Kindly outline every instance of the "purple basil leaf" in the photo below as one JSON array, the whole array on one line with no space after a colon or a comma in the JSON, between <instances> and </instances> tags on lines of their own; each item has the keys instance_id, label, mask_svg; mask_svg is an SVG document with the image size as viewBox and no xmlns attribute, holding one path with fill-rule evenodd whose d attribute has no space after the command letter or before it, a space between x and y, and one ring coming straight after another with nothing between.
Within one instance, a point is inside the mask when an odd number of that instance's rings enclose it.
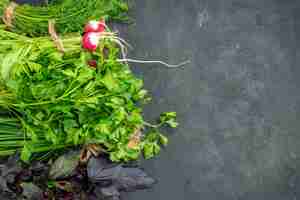
<instances>
[{"instance_id":1,"label":"purple basil leaf","mask_svg":"<svg viewBox=\"0 0 300 200\"><path fill-rule=\"evenodd\" d=\"M88 164L87 170L88 172L88 176L91 181L95 183L101 183L104 181L110 180L117 189L123 191L134 191L138 189L146 189L151 187L156 181L152 178L147 175L144 171L139 168L125 168L120 165L113 165L105 159L101 158L91 158Z\"/></svg>"},{"instance_id":2,"label":"purple basil leaf","mask_svg":"<svg viewBox=\"0 0 300 200\"><path fill-rule=\"evenodd\" d=\"M98 187L94 190L94 194L96 198L96 199L101 200L119 200L120 198L120 194L116 187L112 186L108 187L103 187L105 188Z\"/></svg>"},{"instance_id":3,"label":"purple basil leaf","mask_svg":"<svg viewBox=\"0 0 300 200\"><path fill-rule=\"evenodd\" d=\"M77 151L72 151L74 152L70 152L59 157L51 166L49 175L51 179L61 179L69 177L75 174L75 171L78 164L79 158L79 152Z\"/></svg>"},{"instance_id":4,"label":"purple basil leaf","mask_svg":"<svg viewBox=\"0 0 300 200\"><path fill-rule=\"evenodd\" d=\"M42 199L43 195L43 193L41 189L37 186L31 183L22 183L21 185L23 189L23 193L22 194L24 198L25 196L25 199L32 200L38 200Z\"/></svg>"},{"instance_id":5,"label":"purple basil leaf","mask_svg":"<svg viewBox=\"0 0 300 200\"><path fill-rule=\"evenodd\" d=\"M107 164L107 162L103 159L99 159L92 157L89 161L87 166L87 170L88 176L91 180L95 180L99 175L105 167Z\"/></svg>"},{"instance_id":6,"label":"purple basil leaf","mask_svg":"<svg viewBox=\"0 0 300 200\"><path fill-rule=\"evenodd\" d=\"M6 200L13 200L17 199L17 194L12 192L1 192L0 195L0 199L3 200L1 199Z\"/></svg>"},{"instance_id":7,"label":"purple basil leaf","mask_svg":"<svg viewBox=\"0 0 300 200\"><path fill-rule=\"evenodd\" d=\"M99 158L91 158L88 164L87 169L89 179L93 182L99 182L109 180L114 180L118 178L122 169L123 168L119 165L113 165L106 160L107 159Z\"/></svg>"},{"instance_id":8,"label":"purple basil leaf","mask_svg":"<svg viewBox=\"0 0 300 200\"><path fill-rule=\"evenodd\" d=\"M50 166L46 163L41 162L37 161L36 161L34 162L33 162L29 168L29 170L31 170L33 174L34 175L38 175L46 171L48 172L50 168Z\"/></svg>"},{"instance_id":9,"label":"purple basil leaf","mask_svg":"<svg viewBox=\"0 0 300 200\"><path fill-rule=\"evenodd\" d=\"M101 188L100 188L102 195L103 196L105 197L109 197L118 196L119 198L120 194L116 187L112 186L111 187Z\"/></svg>"},{"instance_id":10,"label":"purple basil leaf","mask_svg":"<svg viewBox=\"0 0 300 200\"><path fill-rule=\"evenodd\" d=\"M114 181L114 183L119 190L124 191L134 191L140 189L146 189L151 188L156 181L145 173L144 171L138 168L122 168L121 174L120 174L119 178Z\"/></svg>"},{"instance_id":11,"label":"purple basil leaf","mask_svg":"<svg viewBox=\"0 0 300 200\"><path fill-rule=\"evenodd\" d=\"M19 154L15 154L14 156L9 157L6 163L0 165L1 172L0 181L0 189L5 192L10 192L11 189L13 189L12 187L14 184L16 177L21 173L22 169L21 164L18 162L19 158Z\"/></svg>"}]
</instances>

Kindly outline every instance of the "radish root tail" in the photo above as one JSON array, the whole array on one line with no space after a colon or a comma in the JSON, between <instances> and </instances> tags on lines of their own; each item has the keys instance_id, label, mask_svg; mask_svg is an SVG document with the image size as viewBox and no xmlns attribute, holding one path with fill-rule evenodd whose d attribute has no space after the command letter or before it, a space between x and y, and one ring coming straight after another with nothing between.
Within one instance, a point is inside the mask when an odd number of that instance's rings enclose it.
<instances>
[{"instance_id":1,"label":"radish root tail","mask_svg":"<svg viewBox=\"0 0 300 200\"><path fill-rule=\"evenodd\" d=\"M178 68L190 63L192 62L189 60L187 60L181 63L175 65L171 64L169 64L165 62L158 60L149 61L143 60L139 60L127 58L128 59L119 59L116 61L121 62L127 62L125 63L130 62L134 63L149 64L160 64L166 66L164 67L173 68Z\"/></svg>"},{"instance_id":2,"label":"radish root tail","mask_svg":"<svg viewBox=\"0 0 300 200\"><path fill-rule=\"evenodd\" d=\"M123 39L117 36L116 37L114 33L107 32L103 33L102 34L101 39L107 39L112 41L118 45L121 51L123 61L124 60L128 59L126 58L127 54L127 48L132 48L132 46Z\"/></svg>"},{"instance_id":3,"label":"radish root tail","mask_svg":"<svg viewBox=\"0 0 300 200\"><path fill-rule=\"evenodd\" d=\"M116 61L128 64L129 62L133 63L150 64L160 64L166 67L171 68L178 68L190 63L190 60L187 60L181 63L175 65L166 63L166 62L158 60L140 60L127 58L127 48L132 48L132 46L123 39L117 36L117 34L112 32L104 32L101 37L102 39L106 39L110 40L118 45L121 51L122 59L119 59Z\"/></svg>"}]
</instances>

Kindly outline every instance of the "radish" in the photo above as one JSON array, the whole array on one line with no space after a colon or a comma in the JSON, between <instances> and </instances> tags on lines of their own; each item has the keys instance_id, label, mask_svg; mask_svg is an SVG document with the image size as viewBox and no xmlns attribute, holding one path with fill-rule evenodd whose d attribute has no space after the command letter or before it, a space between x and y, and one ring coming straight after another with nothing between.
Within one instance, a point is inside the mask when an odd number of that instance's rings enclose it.
<instances>
[{"instance_id":1,"label":"radish","mask_svg":"<svg viewBox=\"0 0 300 200\"><path fill-rule=\"evenodd\" d=\"M91 20L93 21L89 21L86 25L84 29L85 34L86 33L91 32L98 32L100 33L105 31L106 25L104 20L97 21L95 20Z\"/></svg>"},{"instance_id":2,"label":"radish","mask_svg":"<svg viewBox=\"0 0 300 200\"><path fill-rule=\"evenodd\" d=\"M93 68L96 68L97 66L97 61L95 60L89 60L88 63L89 66Z\"/></svg>"},{"instance_id":3,"label":"radish","mask_svg":"<svg viewBox=\"0 0 300 200\"><path fill-rule=\"evenodd\" d=\"M88 32L83 35L82 42L83 48L84 48L88 50L93 52L94 51L97 49L100 39L101 36L100 33L92 32Z\"/></svg>"}]
</instances>

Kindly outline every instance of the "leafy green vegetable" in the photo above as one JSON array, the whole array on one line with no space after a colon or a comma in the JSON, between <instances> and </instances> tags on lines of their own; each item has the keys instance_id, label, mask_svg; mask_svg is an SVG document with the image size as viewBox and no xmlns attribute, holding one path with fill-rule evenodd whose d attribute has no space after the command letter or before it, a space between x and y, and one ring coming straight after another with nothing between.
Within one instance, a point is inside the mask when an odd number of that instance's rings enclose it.
<instances>
[{"instance_id":1,"label":"leafy green vegetable","mask_svg":"<svg viewBox=\"0 0 300 200\"><path fill-rule=\"evenodd\" d=\"M100 144L104 152L109 154L111 161L127 161L137 159L142 152L147 159L159 153L161 145L165 145L169 142L166 137L161 134L158 129L164 125L174 128L178 125L175 112L169 112L161 114L159 123L154 125L147 122L143 119L142 110L139 104L149 101L149 96L143 86L143 81L135 76L131 71L129 66L118 61L119 49L116 43L112 40L107 39L101 40L100 46L95 54L87 52L81 49L81 37L77 35L69 35L61 38L66 52L61 54L49 37L32 38L7 31L0 27L0 107L11 115L16 127L11 132L7 133L5 128L6 124L2 127L0 118L0 131L3 127L4 135L0 135L0 155L9 155L20 149L22 160L29 162L35 153L52 151L74 146L82 146L90 144ZM97 61L97 68L92 67L88 64L91 59ZM149 134L142 133L147 127L151 128Z\"/></svg>"},{"instance_id":2,"label":"leafy green vegetable","mask_svg":"<svg viewBox=\"0 0 300 200\"><path fill-rule=\"evenodd\" d=\"M166 124L170 126L171 128L175 128L179 125L178 124L176 121L176 116L177 118L176 112L165 112L167 113L162 113L160 117L160 120L161 124Z\"/></svg>"},{"instance_id":3,"label":"leafy green vegetable","mask_svg":"<svg viewBox=\"0 0 300 200\"><path fill-rule=\"evenodd\" d=\"M30 42L19 43L25 49L31 46L29 53L19 58L12 58L13 62L18 60L18 66L8 67L2 62L0 69L8 71L2 75L3 82L0 92L4 94L0 100L0 106L13 111L12 115L18 119L23 131L23 137L20 141L21 143L15 150L22 149L21 159L25 161L30 161L32 154L36 152L47 152L55 149L73 146L92 144L100 144L105 152L109 154L112 161L127 161L137 159L143 150L145 158L150 158L160 152L160 144L167 145L167 138L159 133L157 129L164 124L174 127L178 125L175 120L177 113L162 113L159 125L152 125L153 131L145 137L137 139L136 144L132 149L129 144L134 137L136 130L140 130L149 124L144 120L138 103L146 98L147 91L143 89L143 81L135 77L128 66L117 61L119 54L118 49L113 43L103 40L101 49L106 49L107 59L103 59L101 51L93 54L81 51L81 47L77 45L77 50L63 56L52 56L57 53L55 47L45 44L41 50L37 45L40 40L47 42L46 38L39 39L29 39ZM91 56L98 61L97 69L90 67L87 63ZM3 56L14 53L18 49L2 52ZM48 147L41 144L50 144Z\"/></svg>"},{"instance_id":4,"label":"leafy green vegetable","mask_svg":"<svg viewBox=\"0 0 300 200\"><path fill-rule=\"evenodd\" d=\"M32 154L32 149L31 149L32 147L27 143L25 143L23 149L22 148L21 159L24 161L29 161Z\"/></svg>"},{"instance_id":5,"label":"leafy green vegetable","mask_svg":"<svg viewBox=\"0 0 300 200\"><path fill-rule=\"evenodd\" d=\"M153 129L146 135L144 140L142 144L143 154L144 152L144 157L147 159L151 158L159 153L161 149L160 146L161 145L165 146L168 144L168 140L167 137L160 133L158 129Z\"/></svg>"},{"instance_id":6,"label":"leafy green vegetable","mask_svg":"<svg viewBox=\"0 0 300 200\"><path fill-rule=\"evenodd\" d=\"M23 129L19 120L13 117L1 116L0 119L0 156L5 156L15 154L16 150L21 151L21 156L23 161L29 162L33 153L47 152L68 147L65 145L53 145L45 140L43 135L40 132L36 133L39 138L39 143L32 143L29 138L24 138L24 134ZM1 110L2 115L8 115L7 110Z\"/></svg>"},{"instance_id":7,"label":"leafy green vegetable","mask_svg":"<svg viewBox=\"0 0 300 200\"><path fill-rule=\"evenodd\" d=\"M20 5L16 7L13 15L12 30L15 32L22 34L27 34L31 36L35 36L48 34L48 21L51 19L55 19L57 29L59 33L77 32L81 32L83 26L88 20L93 19L98 19L102 17L115 20L127 20L126 14L128 10L127 4L121 0L56 0L58 1L53 1L47 6L42 6ZM0 0L0 15L3 16L5 8L9 5L10 0Z\"/></svg>"},{"instance_id":8,"label":"leafy green vegetable","mask_svg":"<svg viewBox=\"0 0 300 200\"><path fill-rule=\"evenodd\" d=\"M28 73L35 71L39 71L42 65L36 62L37 59L43 59L43 62L50 64L51 63L55 63L62 62L62 55L55 48L53 41L48 37L43 37L31 38L7 31L3 29L3 25L0 29L0 71L1 79L5 81L11 78L13 78L25 72ZM66 50L65 54L73 56L80 53L81 49L80 46L81 38L78 34L73 34L69 36L62 37L62 42ZM73 71L70 70L63 73L69 73ZM44 58L43 55L48 55Z\"/></svg>"}]
</instances>

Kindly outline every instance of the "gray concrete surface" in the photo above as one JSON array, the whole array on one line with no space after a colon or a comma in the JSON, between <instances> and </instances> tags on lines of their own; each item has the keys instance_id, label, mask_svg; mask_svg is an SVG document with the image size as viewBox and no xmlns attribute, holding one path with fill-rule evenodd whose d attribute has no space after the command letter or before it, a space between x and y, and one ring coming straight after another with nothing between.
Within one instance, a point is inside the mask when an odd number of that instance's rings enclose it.
<instances>
[{"instance_id":1,"label":"gray concrete surface","mask_svg":"<svg viewBox=\"0 0 300 200\"><path fill-rule=\"evenodd\" d=\"M188 58L193 62L184 69L171 70L155 65L135 65L134 69L139 76L144 77L146 88L153 94L153 102L147 106L145 112L148 119L153 119L162 111L178 111L180 127L169 134L170 144L158 158L143 163L147 171L160 181L152 190L133 193L124 199L137 200L300 200L300 68L300 1L294 0L136 0L132 5L132 15L136 23L129 28L129 41L134 47L131 57L146 59L161 59L172 63L176 63Z\"/></svg>"}]
</instances>

